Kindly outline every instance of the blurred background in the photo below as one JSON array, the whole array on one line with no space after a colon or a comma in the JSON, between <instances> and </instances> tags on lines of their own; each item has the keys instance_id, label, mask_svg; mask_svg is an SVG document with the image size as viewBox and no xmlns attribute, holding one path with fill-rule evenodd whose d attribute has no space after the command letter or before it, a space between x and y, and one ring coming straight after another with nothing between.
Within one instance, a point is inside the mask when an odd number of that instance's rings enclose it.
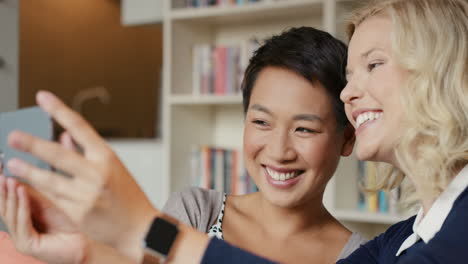
<instances>
[{"instance_id":1,"label":"blurred background","mask_svg":"<svg viewBox=\"0 0 468 264\"><path fill-rule=\"evenodd\" d=\"M344 25L348 14L361 1L357 0L0 0L0 112L13 110L35 104L35 93L42 89L52 91L85 117L109 143L129 169L154 204L161 208L172 192L194 185L234 194L241 194L256 191L256 187L243 168L242 151L243 113L239 88L244 70L252 53L266 38L295 26L311 26L327 31L346 42ZM329 210L349 227L371 237L403 218L397 204L399 193L366 194L359 190L357 182L367 180L375 171L373 164L358 162L354 156L342 160L334 178L328 185L324 201Z\"/></svg>"}]
</instances>

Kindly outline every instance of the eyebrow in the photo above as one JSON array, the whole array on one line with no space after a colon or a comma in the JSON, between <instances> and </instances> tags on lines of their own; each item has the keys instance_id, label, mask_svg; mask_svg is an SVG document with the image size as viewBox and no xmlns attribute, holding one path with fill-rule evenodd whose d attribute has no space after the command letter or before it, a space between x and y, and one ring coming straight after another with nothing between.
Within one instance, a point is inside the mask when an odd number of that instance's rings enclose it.
<instances>
[{"instance_id":1,"label":"eyebrow","mask_svg":"<svg viewBox=\"0 0 468 264\"><path fill-rule=\"evenodd\" d=\"M293 118L294 121L307 121L324 123L323 119L317 115L311 114L297 114L299 115L295 115ZM249 108L252 110L254 110L266 113L267 114L273 116L273 114L270 110L265 107L258 104L254 104Z\"/></svg>"},{"instance_id":2,"label":"eyebrow","mask_svg":"<svg viewBox=\"0 0 468 264\"><path fill-rule=\"evenodd\" d=\"M251 110L255 110L258 111L263 112L269 115L273 115L270 110L266 109L268 108L262 106L258 104L253 104L250 108Z\"/></svg>"},{"instance_id":3,"label":"eyebrow","mask_svg":"<svg viewBox=\"0 0 468 264\"><path fill-rule=\"evenodd\" d=\"M316 115L312 114L300 114L295 116L294 116L293 120L298 121L305 121L318 122L322 123L324 122L322 118Z\"/></svg>"},{"instance_id":4,"label":"eyebrow","mask_svg":"<svg viewBox=\"0 0 468 264\"><path fill-rule=\"evenodd\" d=\"M381 48L375 47L365 52L360 55L360 58L365 58L367 57L372 53L379 50L382 51L384 51ZM353 72L348 68L348 67L347 65L346 69L345 74L348 75Z\"/></svg>"}]
</instances>

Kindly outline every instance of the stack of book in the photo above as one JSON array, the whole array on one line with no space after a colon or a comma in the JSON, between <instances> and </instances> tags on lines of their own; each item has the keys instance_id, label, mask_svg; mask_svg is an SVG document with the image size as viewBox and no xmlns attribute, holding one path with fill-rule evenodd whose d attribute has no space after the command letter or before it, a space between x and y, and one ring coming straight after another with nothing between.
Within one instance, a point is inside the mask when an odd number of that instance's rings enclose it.
<instances>
[{"instance_id":1,"label":"stack of book","mask_svg":"<svg viewBox=\"0 0 468 264\"><path fill-rule=\"evenodd\" d=\"M256 186L248 174L244 167L241 152L237 150L207 146L203 146L201 147L194 147L192 150L191 163L192 181L194 186L196 186L208 189L212 189L229 194L239 195L254 192L258 190Z\"/></svg>"},{"instance_id":2,"label":"stack of book","mask_svg":"<svg viewBox=\"0 0 468 264\"><path fill-rule=\"evenodd\" d=\"M400 187L388 192L381 190L374 192L368 192L359 187L358 194L358 209L362 211L370 212L375 213L379 213L398 214L398 203L400 196ZM377 175L377 164L373 162L366 162L360 161L358 166L359 170L359 182L363 187L368 186L372 186L376 183Z\"/></svg>"},{"instance_id":3,"label":"stack of book","mask_svg":"<svg viewBox=\"0 0 468 264\"><path fill-rule=\"evenodd\" d=\"M193 48L193 71L192 76L193 86L193 95L227 95L238 94L245 70L248 65L249 60L253 53L259 46L258 42L254 40L248 40L235 45L211 45L207 44L195 45Z\"/></svg>"},{"instance_id":4,"label":"stack of book","mask_svg":"<svg viewBox=\"0 0 468 264\"><path fill-rule=\"evenodd\" d=\"M260 2L262 0L186 0L185 5L185 7L200 7L213 6L234 5L242 5L248 3L256 2Z\"/></svg>"}]
</instances>

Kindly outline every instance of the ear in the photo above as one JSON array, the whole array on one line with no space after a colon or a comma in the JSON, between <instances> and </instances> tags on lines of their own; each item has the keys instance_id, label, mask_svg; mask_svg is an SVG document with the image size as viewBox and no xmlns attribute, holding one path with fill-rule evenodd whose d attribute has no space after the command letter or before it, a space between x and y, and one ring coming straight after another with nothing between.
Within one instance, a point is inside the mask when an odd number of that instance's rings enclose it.
<instances>
[{"instance_id":1,"label":"ear","mask_svg":"<svg viewBox=\"0 0 468 264\"><path fill-rule=\"evenodd\" d=\"M348 156L352 153L355 142L355 131L354 127L350 124L348 123L344 129L344 140L341 151L341 155L344 156Z\"/></svg>"}]
</instances>

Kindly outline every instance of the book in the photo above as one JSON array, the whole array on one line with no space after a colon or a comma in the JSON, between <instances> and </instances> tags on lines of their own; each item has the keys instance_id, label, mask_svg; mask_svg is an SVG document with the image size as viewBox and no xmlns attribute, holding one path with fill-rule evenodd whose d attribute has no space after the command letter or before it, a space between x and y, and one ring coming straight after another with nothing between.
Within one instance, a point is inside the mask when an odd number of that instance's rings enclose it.
<instances>
[{"instance_id":1,"label":"book","mask_svg":"<svg viewBox=\"0 0 468 264\"><path fill-rule=\"evenodd\" d=\"M371 187L375 186L376 182L378 176L377 163L371 162L358 161L358 181L360 186L364 187L363 190L361 187L356 191L358 191L357 206L358 210L363 211L375 213L398 214L398 204L400 197L399 193L400 191L400 187L390 191L379 190L375 192L368 192L364 190L365 188Z\"/></svg>"},{"instance_id":2,"label":"book","mask_svg":"<svg viewBox=\"0 0 468 264\"><path fill-rule=\"evenodd\" d=\"M192 185L208 189L213 189L225 193L239 195L257 191L258 190L252 179L248 175L241 160L240 153L238 150L208 146L197 147L195 145L192 149L191 157Z\"/></svg>"},{"instance_id":3,"label":"book","mask_svg":"<svg viewBox=\"0 0 468 264\"><path fill-rule=\"evenodd\" d=\"M192 47L192 91L193 95L216 95L220 96L240 93L240 87L245 70L254 51L258 48L259 44L255 41L251 40L246 40L235 44L223 45L197 44Z\"/></svg>"}]
</instances>

